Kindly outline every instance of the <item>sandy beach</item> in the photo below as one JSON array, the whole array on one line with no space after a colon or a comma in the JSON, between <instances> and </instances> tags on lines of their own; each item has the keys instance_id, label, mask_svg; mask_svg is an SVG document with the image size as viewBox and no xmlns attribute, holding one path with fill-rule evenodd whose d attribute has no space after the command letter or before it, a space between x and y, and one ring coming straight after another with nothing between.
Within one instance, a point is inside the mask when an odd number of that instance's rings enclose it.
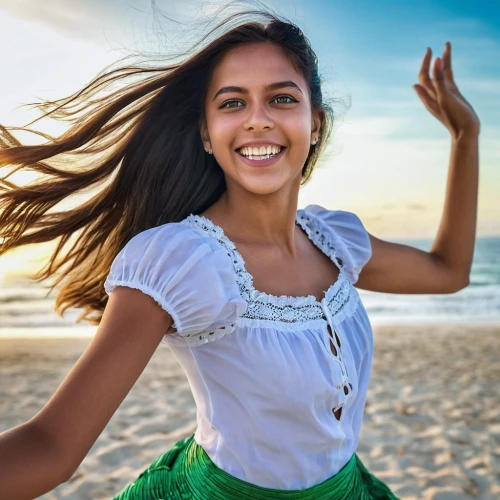
<instances>
[{"instance_id":1,"label":"sandy beach","mask_svg":"<svg viewBox=\"0 0 500 500\"><path fill-rule=\"evenodd\" d=\"M388 484L397 496L406 500L429 499L441 500L482 499L500 499L500 326L476 325L405 326L374 326L375 356L358 454L369 470ZM160 345L144 372L72 478L52 492L40 497L45 500L60 499L109 499L134 479L160 454L169 449L174 442L195 431L195 407L185 376L167 346ZM90 339L0 339L0 432L26 421L39 411L52 395L84 350Z\"/></svg>"}]
</instances>

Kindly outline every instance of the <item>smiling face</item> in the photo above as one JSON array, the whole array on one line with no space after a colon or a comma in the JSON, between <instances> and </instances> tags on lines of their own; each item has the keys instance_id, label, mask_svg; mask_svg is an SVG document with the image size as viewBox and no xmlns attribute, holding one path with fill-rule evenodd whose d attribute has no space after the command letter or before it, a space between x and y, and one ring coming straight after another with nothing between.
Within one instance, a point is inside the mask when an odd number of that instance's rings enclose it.
<instances>
[{"instance_id":1,"label":"smiling face","mask_svg":"<svg viewBox=\"0 0 500 500\"><path fill-rule=\"evenodd\" d=\"M214 156L224 172L228 191L237 190L261 195L274 193L288 186L298 192L304 164L310 151L311 142L319 136L321 121L318 113L312 114L309 90L304 77L294 69L282 49L274 44L266 43L253 43L240 46L226 54L215 69L209 86L205 103L206 122L201 123L200 130L204 146L212 148ZM273 162L266 166L255 164L241 156L237 149L249 142L257 142L263 144L278 144L285 148ZM289 82L284 86L270 87L277 82Z\"/></svg>"}]
</instances>

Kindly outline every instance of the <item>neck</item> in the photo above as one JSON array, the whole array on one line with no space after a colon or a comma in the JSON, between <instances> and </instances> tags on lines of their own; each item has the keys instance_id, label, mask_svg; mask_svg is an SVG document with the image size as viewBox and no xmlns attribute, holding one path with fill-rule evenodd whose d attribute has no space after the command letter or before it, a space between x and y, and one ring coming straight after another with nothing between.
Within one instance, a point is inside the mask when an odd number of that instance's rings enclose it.
<instances>
[{"instance_id":1,"label":"neck","mask_svg":"<svg viewBox=\"0 0 500 500\"><path fill-rule=\"evenodd\" d=\"M281 248L284 254L295 257L297 253L297 243L296 236L297 232L296 217L298 201L296 196L271 196L267 197L251 195L243 195L232 196L227 192L222 195L220 199L203 214L223 229L228 238L236 243L252 246L277 246Z\"/></svg>"}]
</instances>

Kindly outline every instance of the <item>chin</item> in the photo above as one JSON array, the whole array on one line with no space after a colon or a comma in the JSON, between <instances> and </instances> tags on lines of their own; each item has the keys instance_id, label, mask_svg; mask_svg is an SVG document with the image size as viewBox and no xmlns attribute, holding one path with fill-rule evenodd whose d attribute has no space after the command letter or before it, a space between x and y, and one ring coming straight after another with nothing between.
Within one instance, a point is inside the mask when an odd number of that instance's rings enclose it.
<instances>
[{"instance_id":1,"label":"chin","mask_svg":"<svg viewBox=\"0 0 500 500\"><path fill-rule=\"evenodd\" d=\"M239 188L256 195L270 195L284 189L289 189L297 184L298 188L302 179L302 169L298 169L295 173L286 168L277 169L273 171L267 170L267 173L263 168L260 172L256 166L254 171L235 169L232 173L226 172L226 183L229 179L230 184L237 184Z\"/></svg>"},{"instance_id":2,"label":"chin","mask_svg":"<svg viewBox=\"0 0 500 500\"><path fill-rule=\"evenodd\" d=\"M266 195L270 195L278 191L279 191L280 187L276 188L276 189L268 187L269 186L263 186L259 188L255 187L256 188L247 188L247 192L248 191L253 194L258 195L262 195L262 196Z\"/></svg>"},{"instance_id":3,"label":"chin","mask_svg":"<svg viewBox=\"0 0 500 500\"><path fill-rule=\"evenodd\" d=\"M290 178L284 179L278 179L267 176L263 176L259 179L249 179L241 180L239 184L242 188L251 193L258 195L268 195L276 192L282 189L294 180Z\"/></svg>"}]
</instances>

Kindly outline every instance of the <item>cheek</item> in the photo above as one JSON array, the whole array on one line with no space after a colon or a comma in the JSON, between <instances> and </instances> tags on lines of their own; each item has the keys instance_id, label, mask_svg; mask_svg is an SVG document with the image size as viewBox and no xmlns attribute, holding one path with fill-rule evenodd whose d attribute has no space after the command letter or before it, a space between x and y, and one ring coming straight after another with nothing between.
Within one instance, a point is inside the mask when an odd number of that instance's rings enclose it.
<instances>
[{"instance_id":1,"label":"cheek","mask_svg":"<svg viewBox=\"0 0 500 500\"><path fill-rule=\"evenodd\" d=\"M302 113L298 113L289 116L282 122L286 130L286 133L289 134L291 140L297 141L307 141L309 138L311 127L311 122L308 116L306 116Z\"/></svg>"},{"instance_id":2,"label":"cheek","mask_svg":"<svg viewBox=\"0 0 500 500\"><path fill-rule=\"evenodd\" d=\"M213 121L210 127L210 135L213 141L223 143L230 144L237 139L237 132L240 122L233 117L229 115L224 115Z\"/></svg>"}]
</instances>

